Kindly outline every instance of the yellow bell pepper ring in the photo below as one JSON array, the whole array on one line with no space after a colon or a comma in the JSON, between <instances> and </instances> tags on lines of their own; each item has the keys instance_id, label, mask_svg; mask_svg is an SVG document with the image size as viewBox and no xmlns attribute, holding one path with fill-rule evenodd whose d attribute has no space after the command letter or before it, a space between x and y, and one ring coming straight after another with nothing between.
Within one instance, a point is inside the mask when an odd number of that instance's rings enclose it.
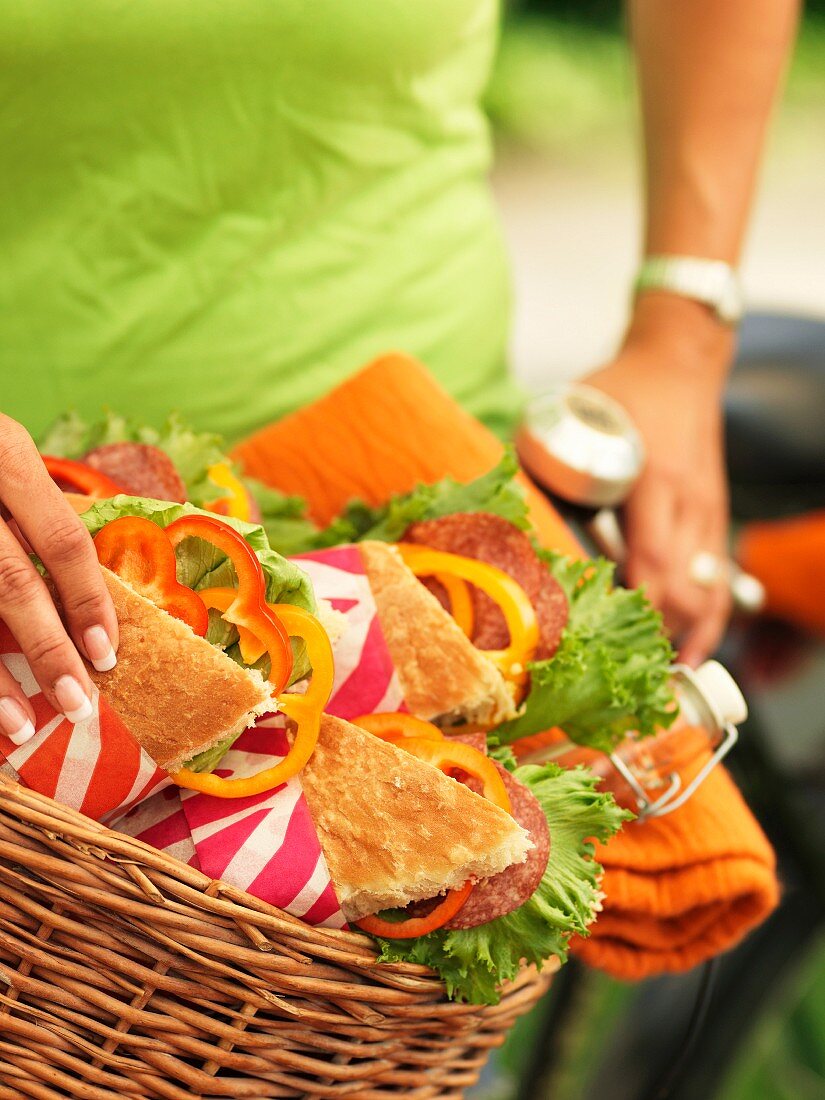
<instances>
[{"instance_id":1,"label":"yellow bell pepper ring","mask_svg":"<svg viewBox=\"0 0 825 1100\"><path fill-rule=\"evenodd\" d=\"M318 741L322 713L331 693L334 679L333 655L328 635L318 620L304 609L288 604L268 604L270 608L279 619L290 636L303 638L313 672L305 694L288 693L278 698L279 709L296 723L296 732L288 754L279 764L247 778L225 779L210 773L197 773L184 768L170 776L178 786L223 798L238 798L261 794L278 786L299 773L310 759ZM225 591L212 589L202 593L208 606L217 606L213 593ZM224 596L216 598L223 602Z\"/></svg>"},{"instance_id":2,"label":"yellow bell pepper ring","mask_svg":"<svg viewBox=\"0 0 825 1100\"><path fill-rule=\"evenodd\" d=\"M453 574L442 573L435 576L436 580L442 585L447 593L450 603L450 613L456 622L468 638L472 638L474 627L474 610L471 593L467 582Z\"/></svg>"},{"instance_id":3,"label":"yellow bell pepper ring","mask_svg":"<svg viewBox=\"0 0 825 1100\"><path fill-rule=\"evenodd\" d=\"M397 547L404 561L416 576L434 576L442 580L446 576L456 577L477 587L493 599L503 613L510 637L509 645L503 650L482 651L499 669L505 679L516 685L525 684L528 675L526 665L535 653L539 640L539 628L535 610L527 595L518 583L502 570L487 563L418 545L400 543Z\"/></svg>"},{"instance_id":4,"label":"yellow bell pepper ring","mask_svg":"<svg viewBox=\"0 0 825 1100\"><path fill-rule=\"evenodd\" d=\"M218 463L208 467L207 474L209 480L219 488L227 490L226 494L205 505L203 509L236 518L247 522L251 521L251 503L249 494L243 483L232 471L228 463Z\"/></svg>"}]
</instances>

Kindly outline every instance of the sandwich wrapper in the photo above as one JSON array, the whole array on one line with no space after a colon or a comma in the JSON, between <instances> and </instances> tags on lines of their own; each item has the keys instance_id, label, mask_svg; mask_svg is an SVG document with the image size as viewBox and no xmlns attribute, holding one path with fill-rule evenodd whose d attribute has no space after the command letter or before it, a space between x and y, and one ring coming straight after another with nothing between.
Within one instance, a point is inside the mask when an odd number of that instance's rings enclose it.
<instances>
[{"instance_id":1,"label":"sandwich wrapper","mask_svg":"<svg viewBox=\"0 0 825 1100\"><path fill-rule=\"evenodd\" d=\"M732 946L770 914L779 897L773 850L726 771L720 765L684 806L666 817L627 827L595 853L605 870L602 887L606 895L603 911L578 949L588 963L627 980L691 967ZM406 355L390 353L374 361L322 399L255 434L233 451L247 474L285 492L305 496L314 519L326 524L355 496L375 506L390 496L448 476L466 482L487 472L502 458L503 445L454 401L418 362ZM531 519L540 542L547 547L580 557L583 551L548 502L526 481Z\"/></svg>"},{"instance_id":2,"label":"sandwich wrapper","mask_svg":"<svg viewBox=\"0 0 825 1100\"><path fill-rule=\"evenodd\" d=\"M36 736L19 749L0 735L0 768L30 787L153 846L215 878L221 879L312 924L330 927L346 926L298 776L267 793L229 800L177 788L140 747L100 693L94 695L95 712L88 721L75 724L56 714L41 695L25 659L4 627L0 631L0 658L23 685L37 712ZM372 594L357 548L339 547L301 558L298 563L311 577L317 595L346 616L346 627L335 647L335 680L327 711L337 717L352 718L370 711L404 709L401 689L382 635ZM215 771L223 777L242 777L277 764L288 751L283 717L267 714L237 740Z\"/></svg>"},{"instance_id":3,"label":"sandwich wrapper","mask_svg":"<svg viewBox=\"0 0 825 1100\"><path fill-rule=\"evenodd\" d=\"M73 723L55 711L41 691L26 660L6 626L0 621L0 660L21 685L36 713L36 735L22 746L16 746L0 732L0 771L26 786L107 824L134 805L169 783L168 775L142 750L124 724L98 692L94 691L92 716L86 721Z\"/></svg>"}]
</instances>

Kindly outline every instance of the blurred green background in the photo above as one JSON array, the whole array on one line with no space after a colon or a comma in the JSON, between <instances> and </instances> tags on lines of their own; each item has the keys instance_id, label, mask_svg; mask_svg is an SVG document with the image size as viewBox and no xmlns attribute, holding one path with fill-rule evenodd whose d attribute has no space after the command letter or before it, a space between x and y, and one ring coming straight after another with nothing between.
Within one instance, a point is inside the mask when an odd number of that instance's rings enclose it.
<instances>
[{"instance_id":1,"label":"blurred green background","mask_svg":"<svg viewBox=\"0 0 825 1100\"><path fill-rule=\"evenodd\" d=\"M486 100L498 143L494 184L513 263L517 305L512 354L515 369L527 386L540 387L545 377L580 374L609 354L620 336L626 313L628 288L637 259L640 228L639 140L631 59L624 31L621 5L603 0L525 0L507 6L499 55ZM825 0L815 0L807 6L781 104L773 122L743 268L746 292L752 305L825 317L825 219L821 217L825 154ZM578 968L573 992L558 981L548 1001L521 1025L474 1097L496 1100L612 1100L636 1095L622 1078L623 1057L644 1059L644 1039L627 1022L643 1014L674 1015L676 1029L686 1025L699 973L630 987ZM748 974L743 974L743 998L732 1010L746 1020L747 1041L730 1051L720 1085L700 1100L825 1100L825 939L811 935L779 971L758 1011L746 995ZM525 1090L524 1070L538 1041L546 1045L547 1070ZM766 933L767 951L780 931ZM546 1019L555 1021L548 1038Z\"/></svg>"}]
</instances>

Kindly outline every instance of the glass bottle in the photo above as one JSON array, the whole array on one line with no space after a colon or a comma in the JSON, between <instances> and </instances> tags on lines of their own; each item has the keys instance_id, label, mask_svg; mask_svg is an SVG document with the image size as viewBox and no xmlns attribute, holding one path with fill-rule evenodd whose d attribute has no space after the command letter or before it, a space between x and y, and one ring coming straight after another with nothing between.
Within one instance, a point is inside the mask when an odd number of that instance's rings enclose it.
<instances>
[{"instance_id":1,"label":"glass bottle","mask_svg":"<svg viewBox=\"0 0 825 1100\"><path fill-rule=\"evenodd\" d=\"M557 740L519 759L521 763L545 761L568 767L584 764L603 779L602 787L611 790L619 803L642 817L659 816L671 812L686 801L720 760L726 755L737 739L737 727L747 718L747 704L738 686L728 671L716 661L707 661L696 670L680 665L673 666L671 685L680 710L673 724L649 738L637 738L632 732L610 755L572 743L559 730Z\"/></svg>"}]
</instances>

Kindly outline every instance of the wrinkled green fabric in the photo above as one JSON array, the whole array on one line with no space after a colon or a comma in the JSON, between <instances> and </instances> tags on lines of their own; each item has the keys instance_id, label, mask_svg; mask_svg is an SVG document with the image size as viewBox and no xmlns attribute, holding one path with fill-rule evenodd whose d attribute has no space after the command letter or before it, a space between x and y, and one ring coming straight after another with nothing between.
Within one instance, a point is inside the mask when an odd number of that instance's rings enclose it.
<instances>
[{"instance_id":1,"label":"wrinkled green fabric","mask_svg":"<svg viewBox=\"0 0 825 1100\"><path fill-rule=\"evenodd\" d=\"M380 352L399 347L420 357L456 397L499 429L509 423L519 400L504 371L510 283L486 175L490 157L489 132L478 102L495 52L497 0L87 0L80 6L60 0L0 0L0 407L38 432L68 406L94 417L104 404L154 423L176 408L192 423L235 439L316 397Z\"/></svg>"}]
</instances>

